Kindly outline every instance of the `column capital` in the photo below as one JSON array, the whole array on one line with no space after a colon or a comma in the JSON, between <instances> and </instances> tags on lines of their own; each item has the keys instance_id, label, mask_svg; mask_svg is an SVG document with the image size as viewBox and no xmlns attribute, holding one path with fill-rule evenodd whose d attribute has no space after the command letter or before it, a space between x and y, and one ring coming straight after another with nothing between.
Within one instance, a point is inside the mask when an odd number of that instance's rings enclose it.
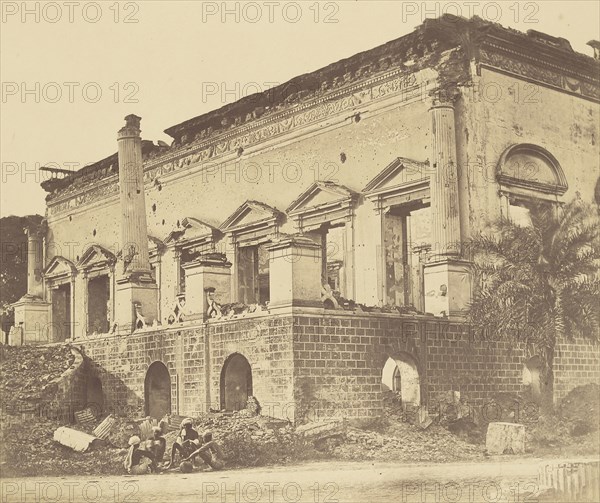
<instances>
[{"instance_id":1,"label":"column capital","mask_svg":"<svg viewBox=\"0 0 600 503\"><path fill-rule=\"evenodd\" d=\"M456 86L451 86L451 87L434 91L430 95L430 110L438 108L448 108L453 109L457 100L461 97L461 92Z\"/></svg>"},{"instance_id":2,"label":"column capital","mask_svg":"<svg viewBox=\"0 0 600 503\"><path fill-rule=\"evenodd\" d=\"M126 125L118 131L118 140L132 137L139 138L141 132L140 125L141 117L131 114L125 117Z\"/></svg>"},{"instance_id":3,"label":"column capital","mask_svg":"<svg viewBox=\"0 0 600 503\"><path fill-rule=\"evenodd\" d=\"M35 240L43 238L45 236L47 229L47 223L45 219L38 223L34 223L30 222L26 223L23 230L30 240Z\"/></svg>"}]
</instances>

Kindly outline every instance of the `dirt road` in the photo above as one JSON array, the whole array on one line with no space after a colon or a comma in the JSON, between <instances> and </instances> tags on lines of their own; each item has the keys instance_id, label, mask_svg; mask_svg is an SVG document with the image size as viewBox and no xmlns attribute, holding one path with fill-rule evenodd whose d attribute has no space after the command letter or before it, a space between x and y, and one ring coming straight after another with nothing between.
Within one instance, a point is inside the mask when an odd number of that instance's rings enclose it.
<instances>
[{"instance_id":1,"label":"dirt road","mask_svg":"<svg viewBox=\"0 0 600 503\"><path fill-rule=\"evenodd\" d=\"M382 463L349 463L327 462L291 466L183 474L176 472L141 477L137 476L86 478L68 477L8 479L1 481L1 503L99 502L122 503L214 503L255 503L259 502L280 503L390 502L399 503L429 502L442 503L507 503L532 501L528 496L536 491L537 471L542 460L538 458L500 458L481 463L422 464L413 465Z\"/></svg>"}]
</instances>

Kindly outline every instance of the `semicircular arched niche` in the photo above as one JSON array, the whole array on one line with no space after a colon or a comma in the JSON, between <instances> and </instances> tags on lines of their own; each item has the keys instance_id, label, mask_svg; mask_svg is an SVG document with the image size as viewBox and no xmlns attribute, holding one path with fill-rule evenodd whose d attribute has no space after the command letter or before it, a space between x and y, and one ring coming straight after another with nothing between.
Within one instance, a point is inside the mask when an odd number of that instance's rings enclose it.
<instances>
[{"instance_id":1,"label":"semicircular arched niche","mask_svg":"<svg viewBox=\"0 0 600 503\"><path fill-rule=\"evenodd\" d=\"M532 144L515 144L506 149L500 158L497 170L497 179L502 188L510 191L515 188L517 192L528 191L557 196L563 195L568 188L566 177L558 161L552 154L542 147Z\"/></svg>"}]
</instances>

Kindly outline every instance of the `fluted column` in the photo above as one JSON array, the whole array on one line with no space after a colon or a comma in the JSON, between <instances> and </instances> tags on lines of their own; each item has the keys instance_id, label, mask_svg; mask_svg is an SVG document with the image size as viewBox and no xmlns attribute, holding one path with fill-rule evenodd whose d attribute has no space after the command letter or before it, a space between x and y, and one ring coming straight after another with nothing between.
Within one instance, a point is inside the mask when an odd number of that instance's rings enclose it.
<instances>
[{"instance_id":1,"label":"fluted column","mask_svg":"<svg viewBox=\"0 0 600 503\"><path fill-rule=\"evenodd\" d=\"M139 328L151 326L158 318L158 288L152 277L149 258L145 199L140 131L140 117L129 115L125 118L126 124L118 133L119 184L121 215L122 276L116 280L114 321L116 325L116 332L120 334L129 333Z\"/></svg>"},{"instance_id":2,"label":"fluted column","mask_svg":"<svg viewBox=\"0 0 600 503\"><path fill-rule=\"evenodd\" d=\"M461 258L461 245L457 145L457 139L454 106L445 100L436 100L429 111L431 119L432 175L430 179L432 226L432 253L424 268L423 277L425 311L438 316L463 317L471 300L471 285L470 264Z\"/></svg>"},{"instance_id":3,"label":"fluted column","mask_svg":"<svg viewBox=\"0 0 600 503\"><path fill-rule=\"evenodd\" d=\"M150 273L144 185L140 128L140 118L132 114L125 117L126 124L118 133L119 188L120 192L121 220L121 241L123 257L123 271L125 275L144 273Z\"/></svg>"},{"instance_id":4,"label":"fluted column","mask_svg":"<svg viewBox=\"0 0 600 503\"><path fill-rule=\"evenodd\" d=\"M430 110L431 122L432 150L432 163L433 173L431 179L432 240L432 250L435 255L450 256L459 255L460 231L458 185L455 120L454 108L452 104L434 104Z\"/></svg>"}]
</instances>

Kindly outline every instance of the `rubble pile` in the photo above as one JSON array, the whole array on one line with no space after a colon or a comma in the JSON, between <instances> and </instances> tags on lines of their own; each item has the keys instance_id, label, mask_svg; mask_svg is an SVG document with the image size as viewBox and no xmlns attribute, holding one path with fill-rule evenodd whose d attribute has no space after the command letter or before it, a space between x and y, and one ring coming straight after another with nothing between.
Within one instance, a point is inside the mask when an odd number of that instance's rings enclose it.
<instances>
[{"instance_id":1,"label":"rubble pile","mask_svg":"<svg viewBox=\"0 0 600 503\"><path fill-rule=\"evenodd\" d=\"M135 420L124 417L112 415L115 420L108 433L105 443L106 445L124 449L128 444L129 438L134 435L140 435L139 422ZM90 434L94 434L94 429L107 417L103 415L95 422L87 424L77 424L72 426L80 431Z\"/></svg>"},{"instance_id":2,"label":"rubble pile","mask_svg":"<svg viewBox=\"0 0 600 503\"><path fill-rule=\"evenodd\" d=\"M485 446L479 441L476 446L459 438L460 428L454 433L447 429L463 417L438 418L433 422L423 422L415 410L400 405L399 397L390 393L386 398L386 415L371 421L355 422L344 420L328 423L310 423L295 427L287 421L261 416L259 403L251 397L245 410L233 413L213 412L194 418L195 427L201 434L209 430L222 446L228 468L285 464L309 460L339 459L363 461L370 460L397 462L440 462L483 459ZM65 424L41 416L35 407L53 399L56 391L53 383L74 364L74 358L67 344L44 347L0 347L1 362L0 389L2 393L0 469L4 477L68 475L115 475L124 473L122 463L130 435L141 435L140 424L145 419L114 416L106 440L88 452L76 452L53 440L54 431ZM568 449L569 455L596 452L600 447L598 423L600 389L596 384L573 389L560 403L555 411L526 424L527 445L537 453L549 448ZM66 425L82 432L91 433L106 416L101 416L95 421ZM165 436L167 441L167 456L178 433L177 422L176 418Z\"/></svg>"},{"instance_id":3,"label":"rubble pile","mask_svg":"<svg viewBox=\"0 0 600 503\"><path fill-rule=\"evenodd\" d=\"M31 476L45 476L71 474L86 475L123 473L119 468L122 450L108 444L101 449L86 453L79 453L61 445L53 440L54 432L65 423L45 418L46 407L55 397L57 389L56 383L64 372L73 367L75 359L69 345L35 346L25 346L15 347L0 345L0 395L2 399L0 418L1 430L0 471L4 477Z\"/></svg>"},{"instance_id":4,"label":"rubble pile","mask_svg":"<svg viewBox=\"0 0 600 503\"><path fill-rule=\"evenodd\" d=\"M1 367L0 388L2 399L2 412L9 414L38 413L42 403L49 402L56 391L55 381L68 369L73 365L75 358L68 345L50 346L28 346L14 347L0 344L0 363Z\"/></svg>"},{"instance_id":5,"label":"rubble pile","mask_svg":"<svg viewBox=\"0 0 600 503\"><path fill-rule=\"evenodd\" d=\"M311 442L296 434L292 425L287 421L252 414L248 408L239 412L231 413L212 413L194 419L195 427L201 434L206 431L211 431L214 437L222 446L227 465L231 467L256 466L275 464L283 464L295 461L322 458L321 454L317 452ZM179 433L175 431L166 434L167 445L171 445Z\"/></svg>"},{"instance_id":6,"label":"rubble pile","mask_svg":"<svg viewBox=\"0 0 600 503\"><path fill-rule=\"evenodd\" d=\"M596 384L588 384L573 389L561 400L553 412L543 412L527 429L527 443L536 453L540 453L556 451L563 452L567 449L569 455L596 454L600 449L600 432L598 428L600 421L600 387Z\"/></svg>"},{"instance_id":7,"label":"rubble pile","mask_svg":"<svg viewBox=\"0 0 600 503\"><path fill-rule=\"evenodd\" d=\"M444 462L460 460L473 460L483 458L483 446L475 446L461 440L441 426L434 424L425 430L414 425L391 418L387 418L376 430L349 427L346 432L344 440L332 449L331 453L335 456L345 459L356 460L366 459L384 461L417 462Z\"/></svg>"},{"instance_id":8,"label":"rubble pile","mask_svg":"<svg viewBox=\"0 0 600 503\"><path fill-rule=\"evenodd\" d=\"M598 430L600 414L600 385L593 383L583 386L577 387L570 391L561 401L558 408L558 413L566 422L570 423L570 432L572 436L581 436Z\"/></svg>"},{"instance_id":9,"label":"rubble pile","mask_svg":"<svg viewBox=\"0 0 600 503\"><path fill-rule=\"evenodd\" d=\"M57 422L40 418L24 419L2 414L2 449L0 449L0 471L4 477L74 475L114 475L122 473L121 466L122 450L109 446L100 449L85 453L76 452L53 441L53 434L61 424Z\"/></svg>"}]
</instances>

